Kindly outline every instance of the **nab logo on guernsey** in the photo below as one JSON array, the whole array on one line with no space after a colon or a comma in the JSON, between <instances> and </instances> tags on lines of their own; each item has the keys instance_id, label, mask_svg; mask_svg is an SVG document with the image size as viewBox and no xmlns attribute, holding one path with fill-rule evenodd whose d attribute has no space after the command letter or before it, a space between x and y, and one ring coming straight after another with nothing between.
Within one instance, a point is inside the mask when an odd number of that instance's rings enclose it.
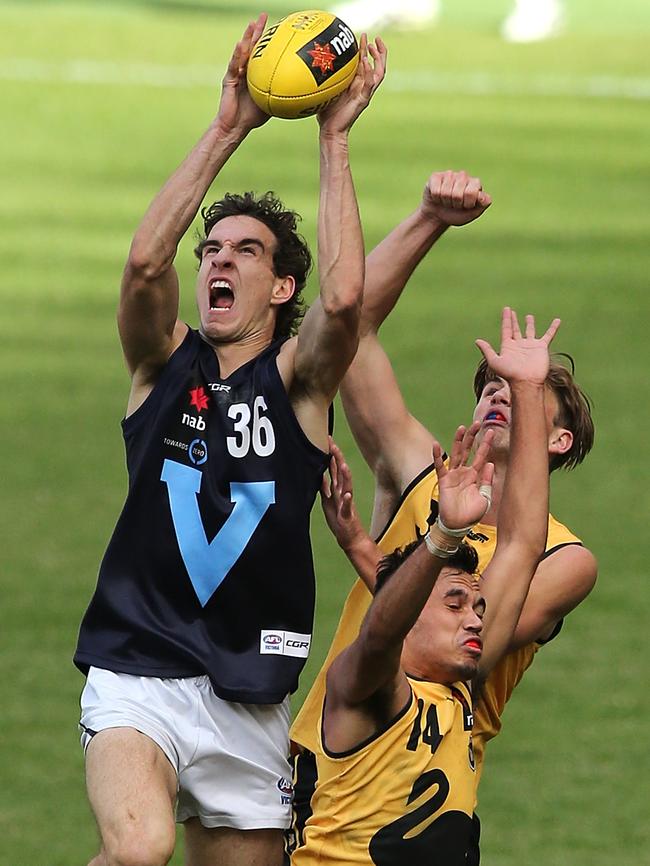
<instances>
[{"instance_id":1,"label":"nab logo on guernsey","mask_svg":"<svg viewBox=\"0 0 650 866\"><path fill-rule=\"evenodd\" d=\"M206 425L204 420L200 417L195 417L190 415L186 413L183 413L182 418L182 423L194 429L202 431L206 430Z\"/></svg>"},{"instance_id":2,"label":"nab logo on guernsey","mask_svg":"<svg viewBox=\"0 0 650 866\"><path fill-rule=\"evenodd\" d=\"M308 657L310 647L311 635L278 630L262 630L260 637L260 654L272 654L304 658Z\"/></svg>"},{"instance_id":3,"label":"nab logo on guernsey","mask_svg":"<svg viewBox=\"0 0 650 866\"><path fill-rule=\"evenodd\" d=\"M288 779L282 777L277 781L277 786L280 792L282 805L291 805L293 798L293 783Z\"/></svg>"},{"instance_id":4,"label":"nab logo on guernsey","mask_svg":"<svg viewBox=\"0 0 650 866\"><path fill-rule=\"evenodd\" d=\"M200 414L203 410L208 408L209 398L203 387L199 386L189 390L190 402L190 407L194 407L198 412L200 416L196 417L187 413L183 413L182 418L182 423L196 430L203 431L206 429L206 422L201 418Z\"/></svg>"},{"instance_id":5,"label":"nab logo on guernsey","mask_svg":"<svg viewBox=\"0 0 650 866\"><path fill-rule=\"evenodd\" d=\"M190 399L190 406L196 408L199 413L208 408L209 398L205 393L204 388L199 386L189 391Z\"/></svg>"}]
</instances>

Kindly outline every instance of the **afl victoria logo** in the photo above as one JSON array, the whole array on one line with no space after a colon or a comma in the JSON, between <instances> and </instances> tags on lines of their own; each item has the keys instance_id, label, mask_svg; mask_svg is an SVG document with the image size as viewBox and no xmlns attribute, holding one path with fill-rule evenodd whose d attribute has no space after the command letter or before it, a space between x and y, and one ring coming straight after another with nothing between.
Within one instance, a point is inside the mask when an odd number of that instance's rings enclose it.
<instances>
[{"instance_id":1,"label":"afl victoria logo","mask_svg":"<svg viewBox=\"0 0 650 866\"><path fill-rule=\"evenodd\" d=\"M292 782L288 779L281 777L277 784L278 789L285 795L291 795L293 792L293 786Z\"/></svg>"}]
</instances>

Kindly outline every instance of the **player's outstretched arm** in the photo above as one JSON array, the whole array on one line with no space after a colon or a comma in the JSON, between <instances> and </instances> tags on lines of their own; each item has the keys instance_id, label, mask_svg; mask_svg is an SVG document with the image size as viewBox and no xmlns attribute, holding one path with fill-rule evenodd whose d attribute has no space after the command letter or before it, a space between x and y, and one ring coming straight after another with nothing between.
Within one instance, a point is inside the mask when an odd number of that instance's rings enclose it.
<instances>
[{"instance_id":1,"label":"player's outstretched arm","mask_svg":"<svg viewBox=\"0 0 650 866\"><path fill-rule=\"evenodd\" d=\"M545 405L545 382L550 363L549 346L560 324L556 318L541 337L536 337L534 316L526 316L525 333L521 333L515 311L505 307L502 318L501 345L499 354L484 339L476 342L494 372L509 383L511 397L510 449L507 472L497 525L498 537L495 553L483 576L482 591L486 601L483 636L483 653L479 668L479 680L485 679L490 671L508 649L528 591L533 574L545 547L548 522L549 469Z\"/></svg>"},{"instance_id":2,"label":"player's outstretched arm","mask_svg":"<svg viewBox=\"0 0 650 866\"><path fill-rule=\"evenodd\" d=\"M364 301L362 314L361 337L369 330L377 331L394 307L413 272L435 243L449 227L466 225L480 217L491 204L492 199L483 189L481 179L462 171L447 170L432 173L425 185L419 207L384 238L367 256Z\"/></svg>"},{"instance_id":3,"label":"player's outstretched arm","mask_svg":"<svg viewBox=\"0 0 650 866\"><path fill-rule=\"evenodd\" d=\"M429 465L433 438L428 430L408 411L388 358L377 336L377 331L396 304L410 276L435 242L449 226L465 224L479 217L491 203L489 195L483 191L480 178L461 172L435 172L428 178L419 208L394 229L366 258L366 274L358 351L342 383L341 393L347 418L358 445L376 478L378 490L373 531L382 525L396 501L410 481Z\"/></svg>"},{"instance_id":4,"label":"player's outstretched arm","mask_svg":"<svg viewBox=\"0 0 650 866\"><path fill-rule=\"evenodd\" d=\"M357 348L359 319L363 292L364 268L363 242L357 202L349 162L348 137L351 127L368 104L384 77L386 60L386 47L380 39L369 45L364 34L360 44L361 56L356 76L348 89L335 101L319 113L320 135L320 193L318 231L318 252L320 295L307 313L299 331L295 359L296 390L302 390L309 401L326 405L330 403Z\"/></svg>"},{"instance_id":5,"label":"player's outstretched arm","mask_svg":"<svg viewBox=\"0 0 650 866\"><path fill-rule=\"evenodd\" d=\"M329 479L324 475L321 491L321 503L328 526L342 549L369 590L374 591L377 566L381 558L381 552L364 528L357 512L353 496L352 475L341 450L330 437L330 456Z\"/></svg>"},{"instance_id":6,"label":"player's outstretched arm","mask_svg":"<svg viewBox=\"0 0 650 866\"><path fill-rule=\"evenodd\" d=\"M443 467L440 445L434 443L434 457L440 468L440 515L427 543L416 548L377 593L364 620L358 638L334 660L327 673L327 699L323 722L328 747L337 751L350 749L376 732L378 725L395 715L407 700L410 688L400 665L403 642L419 616L447 559L446 552L457 549L458 537L447 532L466 529L481 519L488 506L487 498L493 475L493 465L486 462L490 444L489 437L480 445L470 465L466 465L478 427L477 423L467 430L462 426L457 432L447 468Z\"/></svg>"},{"instance_id":7,"label":"player's outstretched arm","mask_svg":"<svg viewBox=\"0 0 650 866\"><path fill-rule=\"evenodd\" d=\"M129 410L133 411L155 382L159 371L184 336L186 327L178 322L178 280L173 264L179 242L190 226L208 189L222 167L250 131L269 119L252 101L247 90L245 75L249 56L265 25L266 16L262 15L249 25L234 50L222 83L222 92L218 113L209 128L152 202L135 233L123 275L118 317L119 330L126 361L134 381Z\"/></svg>"}]
</instances>

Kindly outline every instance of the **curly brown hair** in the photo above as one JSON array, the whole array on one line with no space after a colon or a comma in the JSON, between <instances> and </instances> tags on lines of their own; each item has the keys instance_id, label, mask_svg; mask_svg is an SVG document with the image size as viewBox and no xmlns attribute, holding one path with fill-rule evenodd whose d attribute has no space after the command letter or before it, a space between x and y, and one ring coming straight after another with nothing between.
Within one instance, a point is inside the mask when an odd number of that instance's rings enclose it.
<instances>
[{"instance_id":1,"label":"curly brown hair","mask_svg":"<svg viewBox=\"0 0 650 866\"><path fill-rule=\"evenodd\" d=\"M572 357L565 353L555 353L552 357L550 368L545 383L555 395L559 405L558 413L554 421L554 425L570 430L574 436L571 448L563 454L553 454L550 460L550 471L563 467L568 471L583 461L594 445L594 429L591 400L574 380L575 364ZM477 403L487 383L499 378L489 366L486 360L482 359L478 366L474 379L473 387Z\"/></svg>"},{"instance_id":2,"label":"curly brown hair","mask_svg":"<svg viewBox=\"0 0 650 866\"><path fill-rule=\"evenodd\" d=\"M215 225L224 218L231 216L250 216L260 221L272 231L277 242L273 257L274 274L279 277L294 276L295 290L291 299L279 305L273 339L284 339L296 333L305 310L302 292L312 265L312 257L307 243L297 231L297 225L301 218L296 212L287 209L271 190L259 196L250 191L242 194L227 194L220 200L200 210L204 225L204 236L199 236L200 240L206 239ZM194 251L200 261L200 246Z\"/></svg>"}]
</instances>

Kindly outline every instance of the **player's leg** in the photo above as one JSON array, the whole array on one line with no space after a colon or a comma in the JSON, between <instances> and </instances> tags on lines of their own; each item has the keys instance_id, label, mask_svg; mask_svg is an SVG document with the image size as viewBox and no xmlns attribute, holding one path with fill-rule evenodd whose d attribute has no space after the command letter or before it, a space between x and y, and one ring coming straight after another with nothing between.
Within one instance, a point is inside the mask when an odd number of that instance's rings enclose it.
<instances>
[{"instance_id":1,"label":"player's leg","mask_svg":"<svg viewBox=\"0 0 650 866\"><path fill-rule=\"evenodd\" d=\"M178 741L176 719L191 716L191 708L185 699L184 681L142 677L91 667L81 697L81 742L86 754L86 779L89 799L97 820L103 849L90 866L156 866L167 863L173 851L175 840L175 823L174 810L177 791L179 766L194 749L196 739L188 745Z\"/></svg>"},{"instance_id":2,"label":"player's leg","mask_svg":"<svg viewBox=\"0 0 650 866\"><path fill-rule=\"evenodd\" d=\"M204 828L197 817L185 821L185 858L186 866L259 866L282 866L284 848L282 831L277 829L239 830L228 828Z\"/></svg>"},{"instance_id":3,"label":"player's leg","mask_svg":"<svg viewBox=\"0 0 650 866\"><path fill-rule=\"evenodd\" d=\"M284 847L284 832L290 825L292 790L288 757L288 732L290 713L288 698L280 704L250 705L221 700L213 691L208 678L196 678L193 684L199 709L198 723L199 741L192 760L180 770L177 821L184 823L186 836L186 864L193 866L282 866Z\"/></svg>"},{"instance_id":4,"label":"player's leg","mask_svg":"<svg viewBox=\"0 0 650 866\"><path fill-rule=\"evenodd\" d=\"M110 728L95 734L88 745L86 753L86 781L89 800L97 821L102 843L102 852L91 862L93 866L165 866L173 854L175 842L174 804L176 793L176 773L163 752L149 737L131 728Z\"/></svg>"}]
</instances>

